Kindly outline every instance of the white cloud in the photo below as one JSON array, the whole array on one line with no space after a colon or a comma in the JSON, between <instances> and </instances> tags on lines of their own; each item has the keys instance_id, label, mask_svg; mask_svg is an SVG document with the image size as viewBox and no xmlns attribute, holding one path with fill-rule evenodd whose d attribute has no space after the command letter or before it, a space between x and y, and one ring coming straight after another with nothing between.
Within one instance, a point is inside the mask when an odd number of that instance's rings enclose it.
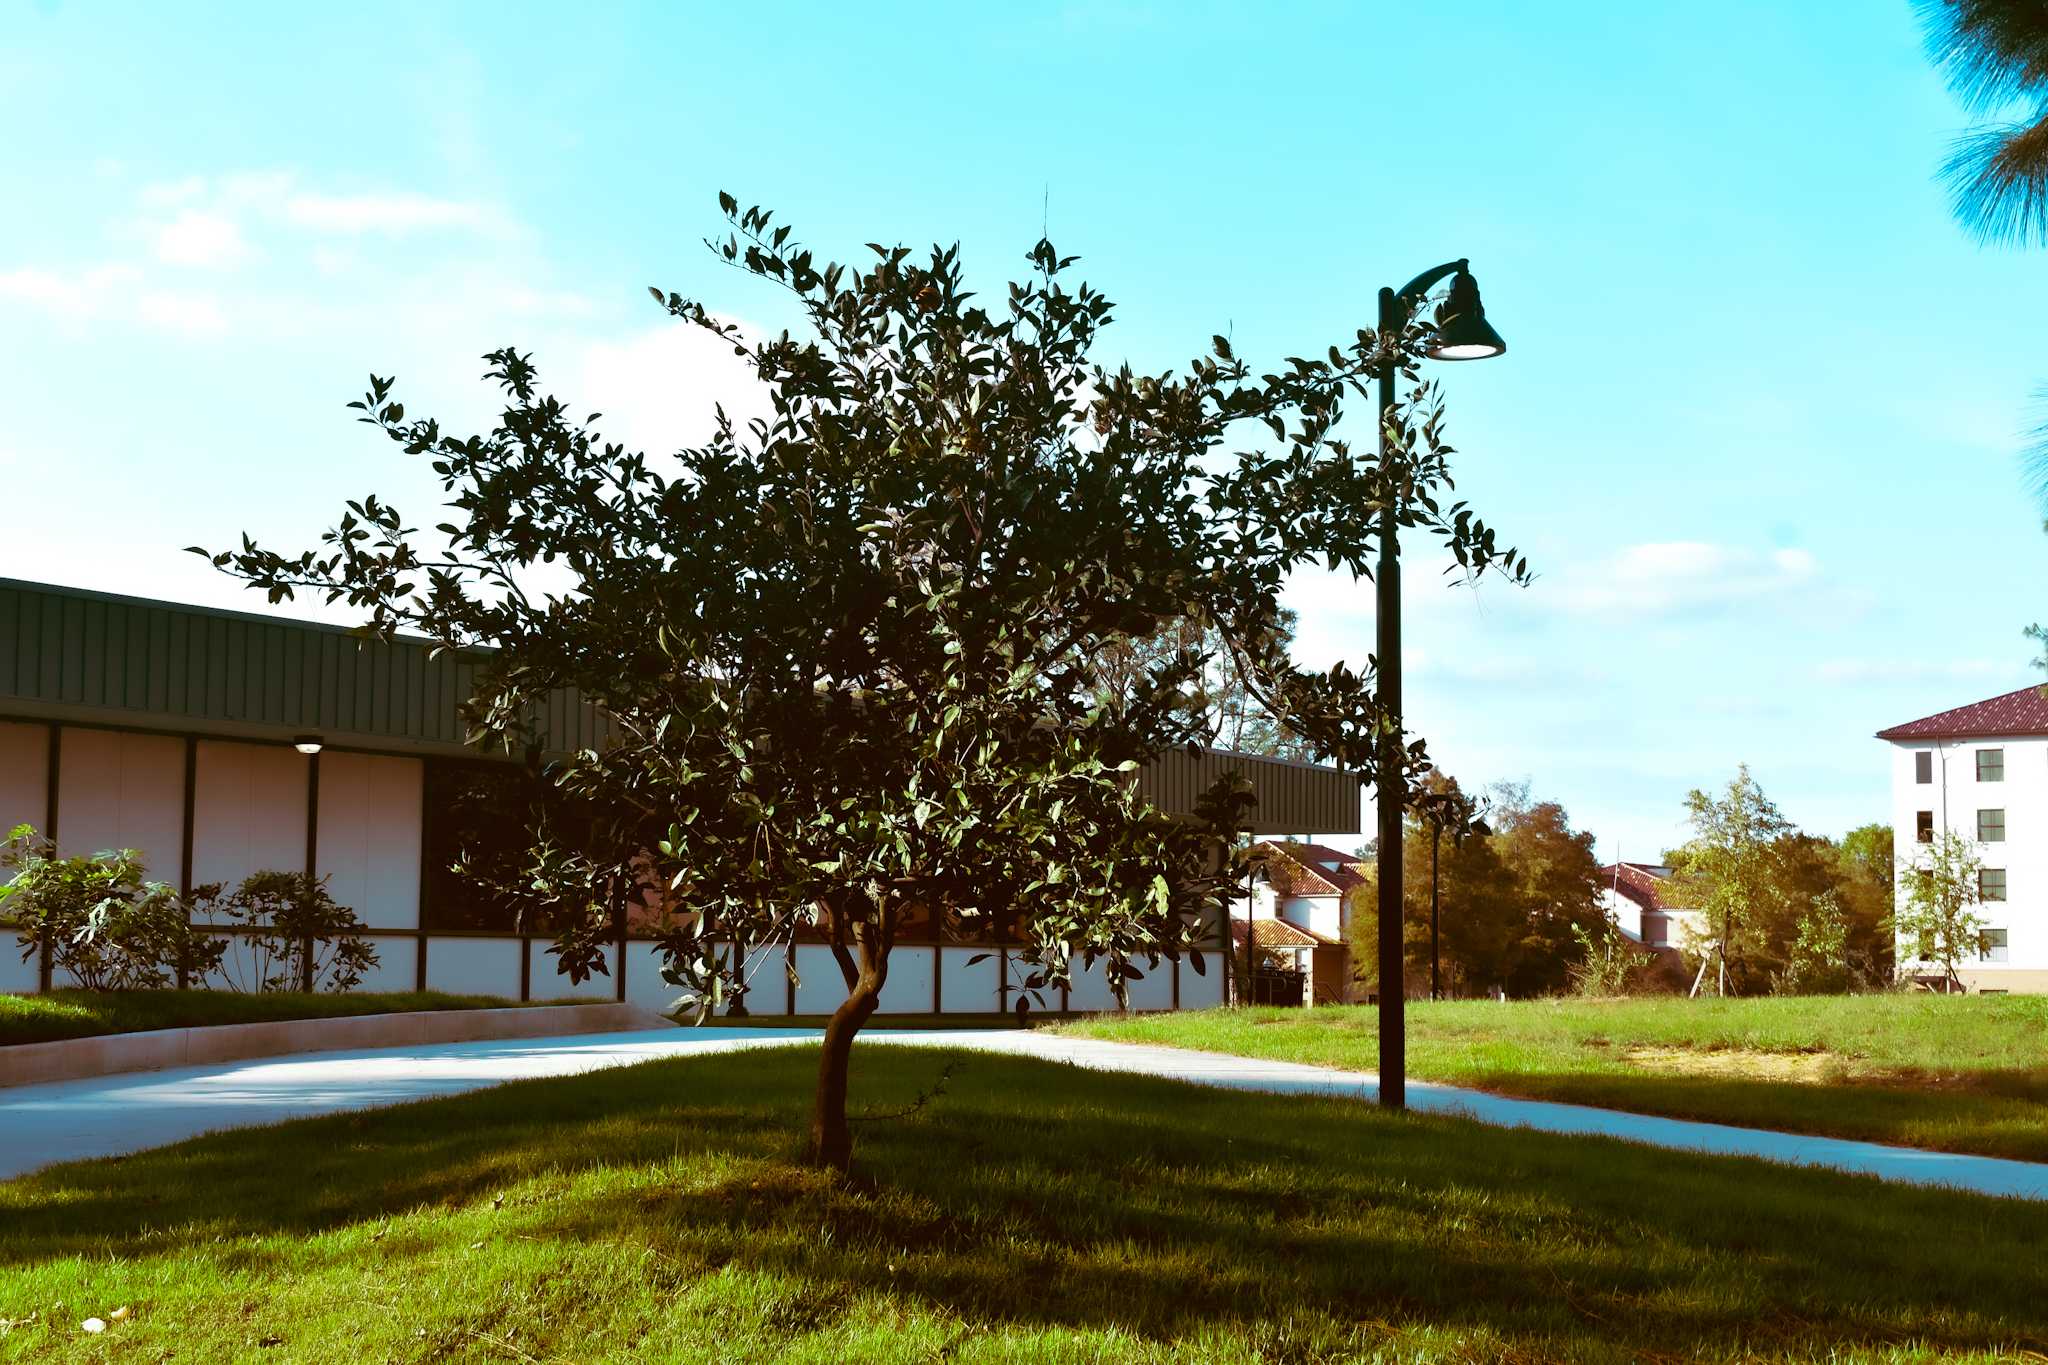
<instances>
[{"instance_id":1,"label":"white cloud","mask_svg":"<svg viewBox=\"0 0 2048 1365\"><path fill-rule=\"evenodd\" d=\"M1547 582L1540 578L1531 590L1532 601L1573 614L1631 617L1651 617L1695 612L1743 601L1753 601L1808 588L1818 576L1819 562L1805 550L1784 549L1763 553L1748 548L1696 541L1676 541L1631 545L1597 564L1569 567Z\"/></svg>"},{"instance_id":2,"label":"white cloud","mask_svg":"<svg viewBox=\"0 0 2048 1365\"><path fill-rule=\"evenodd\" d=\"M157 329L196 339L218 338L228 332L227 322L217 298L209 292L182 290L151 289L140 291L135 298L136 316L145 323Z\"/></svg>"},{"instance_id":3,"label":"white cloud","mask_svg":"<svg viewBox=\"0 0 2048 1365\"><path fill-rule=\"evenodd\" d=\"M125 291L141 279L141 272L132 266L112 264L74 270L23 268L0 273L0 300L13 300L39 309L61 323L69 325L91 320L109 311Z\"/></svg>"},{"instance_id":4,"label":"white cloud","mask_svg":"<svg viewBox=\"0 0 2048 1365\"><path fill-rule=\"evenodd\" d=\"M751 365L733 354L733 348L696 324L674 322L613 342L592 343L583 355L570 400L575 407L603 413L600 428L629 447L652 453L668 453L704 442L712 430L715 406L721 403L736 423L769 414L768 398Z\"/></svg>"},{"instance_id":5,"label":"white cloud","mask_svg":"<svg viewBox=\"0 0 2048 1365\"><path fill-rule=\"evenodd\" d=\"M501 214L480 204L439 198L412 192L343 195L297 193L284 201L284 218L298 226L318 231L348 234L380 233L401 234L418 230L453 229L500 232L509 226Z\"/></svg>"},{"instance_id":6,"label":"white cloud","mask_svg":"<svg viewBox=\"0 0 2048 1365\"><path fill-rule=\"evenodd\" d=\"M205 268L220 268L235 264L250 253L236 220L220 214L187 209L155 231L153 247L156 259L167 264Z\"/></svg>"},{"instance_id":7,"label":"white cloud","mask_svg":"<svg viewBox=\"0 0 2048 1365\"><path fill-rule=\"evenodd\" d=\"M2021 662L2016 659L1992 660L1983 659L1941 660L1917 658L1887 658L1883 659L1834 659L1819 664L1814 672L1820 681L1832 683L1873 683L2005 679L2023 671Z\"/></svg>"}]
</instances>

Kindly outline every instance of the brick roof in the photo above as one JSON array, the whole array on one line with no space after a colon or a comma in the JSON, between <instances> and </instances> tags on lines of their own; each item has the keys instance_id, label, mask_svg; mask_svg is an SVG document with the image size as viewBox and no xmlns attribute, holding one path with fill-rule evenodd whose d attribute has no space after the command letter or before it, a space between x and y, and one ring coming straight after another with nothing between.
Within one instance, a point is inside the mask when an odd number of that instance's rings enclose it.
<instances>
[{"instance_id":1,"label":"brick roof","mask_svg":"<svg viewBox=\"0 0 2048 1365\"><path fill-rule=\"evenodd\" d=\"M1659 911L1674 908L1665 896L1670 880L1653 869L1656 865L1623 862L1602 867L1598 873L1600 887L1612 890L1646 910Z\"/></svg>"},{"instance_id":2,"label":"brick roof","mask_svg":"<svg viewBox=\"0 0 2048 1365\"><path fill-rule=\"evenodd\" d=\"M2048 688L2029 686L1999 696L1918 719L1877 732L1876 738L1895 741L2012 736L2048 736Z\"/></svg>"},{"instance_id":3,"label":"brick roof","mask_svg":"<svg viewBox=\"0 0 2048 1365\"><path fill-rule=\"evenodd\" d=\"M1320 844L1289 841L1261 841L1256 850L1268 853L1267 872L1276 890L1286 895L1317 896L1341 895L1364 884L1365 878L1359 870L1365 860L1360 856Z\"/></svg>"}]
</instances>

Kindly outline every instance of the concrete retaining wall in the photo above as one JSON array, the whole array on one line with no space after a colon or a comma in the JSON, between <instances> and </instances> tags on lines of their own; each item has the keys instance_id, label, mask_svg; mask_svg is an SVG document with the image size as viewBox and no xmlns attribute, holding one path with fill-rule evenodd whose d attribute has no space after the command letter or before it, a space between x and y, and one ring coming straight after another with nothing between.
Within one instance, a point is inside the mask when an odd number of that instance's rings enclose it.
<instances>
[{"instance_id":1,"label":"concrete retaining wall","mask_svg":"<svg viewBox=\"0 0 2048 1365\"><path fill-rule=\"evenodd\" d=\"M399 1047L417 1044L626 1031L671 1026L671 1020L632 1004L605 1003L586 1005L416 1012L169 1029L0 1047L0 1087L223 1062L294 1053Z\"/></svg>"}]
</instances>

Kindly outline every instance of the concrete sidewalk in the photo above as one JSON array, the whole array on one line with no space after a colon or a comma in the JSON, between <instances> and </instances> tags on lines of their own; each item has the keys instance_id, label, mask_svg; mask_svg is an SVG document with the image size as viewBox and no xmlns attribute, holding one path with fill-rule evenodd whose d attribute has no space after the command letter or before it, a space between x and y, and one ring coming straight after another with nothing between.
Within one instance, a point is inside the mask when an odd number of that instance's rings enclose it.
<instances>
[{"instance_id":1,"label":"concrete sidewalk","mask_svg":"<svg viewBox=\"0 0 2048 1365\"><path fill-rule=\"evenodd\" d=\"M516 1079L567 1075L659 1058L713 1054L752 1047L816 1043L816 1030L669 1028L654 1031L461 1043L323 1054L0 1089L0 1179L66 1160L138 1151L215 1130L461 1093ZM1410 1108L1498 1125L1615 1138L1680 1150L1751 1157L1993 1195L2048 1200L2048 1165L1926 1151L1506 1098L1454 1087L1410 1081ZM861 1045L954 1047L1066 1062L1098 1070L1137 1073L1232 1089L1375 1099L1378 1085L1369 1074L1192 1051L1112 1043L1015 1030L875 1031L863 1035Z\"/></svg>"}]
</instances>

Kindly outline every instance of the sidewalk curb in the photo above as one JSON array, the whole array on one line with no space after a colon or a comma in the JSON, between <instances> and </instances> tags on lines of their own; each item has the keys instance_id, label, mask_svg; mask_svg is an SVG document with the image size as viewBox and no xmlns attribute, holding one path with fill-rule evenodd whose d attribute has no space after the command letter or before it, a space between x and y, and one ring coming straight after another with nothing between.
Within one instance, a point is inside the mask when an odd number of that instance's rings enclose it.
<instances>
[{"instance_id":1,"label":"sidewalk curb","mask_svg":"<svg viewBox=\"0 0 2048 1365\"><path fill-rule=\"evenodd\" d=\"M0 1088L291 1054L483 1040L629 1031L672 1026L670 1021L650 1010L630 1004L601 1004L412 1012L167 1029L0 1047Z\"/></svg>"}]
</instances>

